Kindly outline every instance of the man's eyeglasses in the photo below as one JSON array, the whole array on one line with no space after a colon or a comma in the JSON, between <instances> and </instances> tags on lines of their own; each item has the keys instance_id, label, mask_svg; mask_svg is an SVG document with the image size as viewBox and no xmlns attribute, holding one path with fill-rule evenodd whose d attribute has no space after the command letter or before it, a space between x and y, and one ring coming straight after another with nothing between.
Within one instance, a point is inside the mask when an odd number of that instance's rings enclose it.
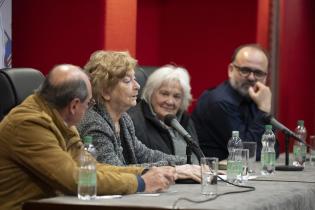
<instances>
[{"instance_id":1,"label":"man's eyeglasses","mask_svg":"<svg viewBox=\"0 0 315 210\"><path fill-rule=\"evenodd\" d=\"M261 70L257 69L253 69L249 67L241 67L235 64L232 64L240 73L243 77L246 77L250 75L250 73L253 73L256 79L262 79L266 77L267 75L267 73Z\"/></svg>"},{"instance_id":2,"label":"man's eyeglasses","mask_svg":"<svg viewBox=\"0 0 315 210\"><path fill-rule=\"evenodd\" d=\"M91 98L88 103L88 109L92 108L96 103L95 99Z\"/></svg>"}]
</instances>

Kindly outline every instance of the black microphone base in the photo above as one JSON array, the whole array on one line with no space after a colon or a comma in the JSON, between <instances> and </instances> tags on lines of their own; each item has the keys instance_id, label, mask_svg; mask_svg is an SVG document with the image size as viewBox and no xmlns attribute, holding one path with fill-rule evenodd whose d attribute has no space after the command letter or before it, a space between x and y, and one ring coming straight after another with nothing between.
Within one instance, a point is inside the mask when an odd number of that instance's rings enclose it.
<instances>
[{"instance_id":1,"label":"black microphone base","mask_svg":"<svg viewBox=\"0 0 315 210\"><path fill-rule=\"evenodd\" d=\"M192 179L179 179L174 182L177 184L200 184L200 183Z\"/></svg>"},{"instance_id":2,"label":"black microphone base","mask_svg":"<svg viewBox=\"0 0 315 210\"><path fill-rule=\"evenodd\" d=\"M276 166L275 169L279 171L301 171L305 168L303 166L299 166L287 165L278 165L280 166Z\"/></svg>"}]
</instances>

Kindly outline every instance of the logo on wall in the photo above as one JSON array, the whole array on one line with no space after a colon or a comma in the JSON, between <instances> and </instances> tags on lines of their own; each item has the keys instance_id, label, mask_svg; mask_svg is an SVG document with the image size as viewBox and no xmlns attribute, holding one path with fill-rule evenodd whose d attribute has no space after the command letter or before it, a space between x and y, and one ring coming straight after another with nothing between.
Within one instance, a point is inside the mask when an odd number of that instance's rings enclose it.
<instances>
[{"instance_id":1,"label":"logo on wall","mask_svg":"<svg viewBox=\"0 0 315 210\"><path fill-rule=\"evenodd\" d=\"M12 59L12 29L11 25L12 21L12 0L0 0L0 68L11 67Z\"/></svg>"}]
</instances>

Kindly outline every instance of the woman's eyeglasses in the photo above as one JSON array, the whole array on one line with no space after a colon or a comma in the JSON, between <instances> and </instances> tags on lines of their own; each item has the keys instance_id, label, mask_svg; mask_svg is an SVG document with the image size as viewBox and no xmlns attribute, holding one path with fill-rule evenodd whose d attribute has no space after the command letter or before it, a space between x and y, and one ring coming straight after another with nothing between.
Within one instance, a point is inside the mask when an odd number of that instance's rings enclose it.
<instances>
[{"instance_id":1,"label":"woman's eyeglasses","mask_svg":"<svg viewBox=\"0 0 315 210\"><path fill-rule=\"evenodd\" d=\"M88 103L88 109L92 108L96 103L95 99L91 98Z\"/></svg>"},{"instance_id":2,"label":"woman's eyeglasses","mask_svg":"<svg viewBox=\"0 0 315 210\"><path fill-rule=\"evenodd\" d=\"M266 77L267 75L267 73L261 70L257 69L253 69L249 67L241 67L235 64L232 64L239 72L243 77L246 77L250 75L250 73L253 73L256 79L262 79Z\"/></svg>"}]
</instances>

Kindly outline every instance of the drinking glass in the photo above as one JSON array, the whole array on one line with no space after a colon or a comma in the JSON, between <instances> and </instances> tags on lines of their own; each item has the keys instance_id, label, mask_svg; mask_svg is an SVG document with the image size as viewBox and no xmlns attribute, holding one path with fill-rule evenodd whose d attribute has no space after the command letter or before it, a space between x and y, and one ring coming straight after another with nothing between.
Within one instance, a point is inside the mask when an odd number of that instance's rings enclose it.
<instances>
[{"instance_id":1,"label":"drinking glass","mask_svg":"<svg viewBox=\"0 0 315 210\"><path fill-rule=\"evenodd\" d=\"M255 174L256 172L255 161L256 163L256 157L257 143L255 142L243 142L243 147L244 149L248 149L249 151L248 168L249 175L250 174Z\"/></svg>"},{"instance_id":2,"label":"drinking glass","mask_svg":"<svg viewBox=\"0 0 315 210\"><path fill-rule=\"evenodd\" d=\"M202 157L200 161L201 169L202 180L201 183L201 194L204 195L216 195L217 193L217 183L218 163L218 158L214 157Z\"/></svg>"}]
</instances>

